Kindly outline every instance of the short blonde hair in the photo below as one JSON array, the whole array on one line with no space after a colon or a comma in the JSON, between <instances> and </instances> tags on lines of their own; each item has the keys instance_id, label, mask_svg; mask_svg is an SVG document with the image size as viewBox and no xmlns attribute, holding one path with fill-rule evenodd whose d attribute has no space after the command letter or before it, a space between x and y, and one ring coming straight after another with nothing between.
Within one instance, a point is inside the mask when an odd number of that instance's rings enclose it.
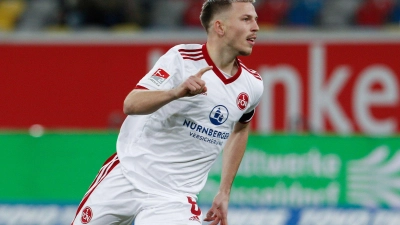
<instances>
[{"instance_id":1,"label":"short blonde hair","mask_svg":"<svg viewBox=\"0 0 400 225\"><path fill-rule=\"evenodd\" d=\"M200 16L200 20L202 25L205 29L207 33L210 26L210 23L213 18L213 16L222 11L226 10L230 8L232 3L237 2L246 2L255 3L256 0L206 0L203 4Z\"/></svg>"}]
</instances>

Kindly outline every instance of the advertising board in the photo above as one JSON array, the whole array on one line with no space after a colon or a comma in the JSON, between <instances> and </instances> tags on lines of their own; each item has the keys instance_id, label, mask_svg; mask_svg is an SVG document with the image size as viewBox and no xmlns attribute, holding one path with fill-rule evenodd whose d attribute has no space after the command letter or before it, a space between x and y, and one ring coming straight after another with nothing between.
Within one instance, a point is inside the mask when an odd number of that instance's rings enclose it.
<instances>
[{"instance_id":1,"label":"advertising board","mask_svg":"<svg viewBox=\"0 0 400 225\"><path fill-rule=\"evenodd\" d=\"M393 40L385 41L342 39L335 40L312 38L304 40L290 40L286 41L259 39L251 57L240 57L248 67L257 70L263 79L265 91L252 125L253 131L270 133L287 131L349 134L350 133L362 133L370 135L382 135L400 133L400 66L397 55L400 50L400 42ZM152 40L137 42L133 39L123 42L104 41L100 42L67 42L59 41L47 43L41 42L0 42L0 54L1 94L0 105L8 105L7 110L0 111L0 127L5 128L26 128L34 124L39 124L51 128L118 128L124 117L122 113L122 104L125 97L135 86L140 79L154 64L157 59L171 47L179 43L192 43L191 39L186 40L176 39L165 43ZM29 109L29 113L21 109L21 104Z\"/></svg>"},{"instance_id":2,"label":"advertising board","mask_svg":"<svg viewBox=\"0 0 400 225\"><path fill-rule=\"evenodd\" d=\"M400 187L398 183L400 176L400 143L398 137L374 138L363 136L342 137L338 136L288 136L284 135L264 136L253 135L249 139L248 147L234 182L230 202L238 205L261 206L284 206L295 207L318 206L352 206L374 208L400 208ZM209 179L204 190L200 195L200 202L211 203L216 190L218 190L222 161L220 157L209 174Z\"/></svg>"}]
</instances>

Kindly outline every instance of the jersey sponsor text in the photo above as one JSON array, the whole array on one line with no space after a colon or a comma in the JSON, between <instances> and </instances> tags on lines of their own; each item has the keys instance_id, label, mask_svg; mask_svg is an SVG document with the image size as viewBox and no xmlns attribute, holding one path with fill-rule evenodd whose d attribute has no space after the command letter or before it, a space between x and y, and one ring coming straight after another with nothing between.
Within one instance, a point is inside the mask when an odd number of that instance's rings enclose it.
<instances>
[{"instance_id":1,"label":"jersey sponsor text","mask_svg":"<svg viewBox=\"0 0 400 225\"><path fill-rule=\"evenodd\" d=\"M208 135L210 137L219 138L224 140L229 138L230 133L226 132L221 132L217 130L210 128L205 127L196 123L192 121L188 120L185 119L183 126L185 126L189 128L194 131Z\"/></svg>"}]
</instances>

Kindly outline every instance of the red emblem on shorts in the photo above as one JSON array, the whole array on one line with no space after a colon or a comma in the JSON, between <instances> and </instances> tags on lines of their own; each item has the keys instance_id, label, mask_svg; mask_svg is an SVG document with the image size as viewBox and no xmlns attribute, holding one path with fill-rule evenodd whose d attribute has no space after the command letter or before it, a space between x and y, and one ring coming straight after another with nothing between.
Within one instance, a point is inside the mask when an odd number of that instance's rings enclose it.
<instances>
[{"instance_id":1,"label":"red emblem on shorts","mask_svg":"<svg viewBox=\"0 0 400 225\"><path fill-rule=\"evenodd\" d=\"M238 108L241 110L244 110L247 106L249 101L249 97L247 93L241 92L243 93L240 93L236 100Z\"/></svg>"},{"instance_id":2,"label":"red emblem on shorts","mask_svg":"<svg viewBox=\"0 0 400 225\"><path fill-rule=\"evenodd\" d=\"M191 221L196 221L200 223L201 223L200 218L197 216L193 216L188 219Z\"/></svg>"},{"instance_id":3,"label":"red emblem on shorts","mask_svg":"<svg viewBox=\"0 0 400 225\"><path fill-rule=\"evenodd\" d=\"M82 212L81 221L84 224L88 224L91 220L93 216L93 213L91 208L87 206L87 207L84 208Z\"/></svg>"}]
</instances>

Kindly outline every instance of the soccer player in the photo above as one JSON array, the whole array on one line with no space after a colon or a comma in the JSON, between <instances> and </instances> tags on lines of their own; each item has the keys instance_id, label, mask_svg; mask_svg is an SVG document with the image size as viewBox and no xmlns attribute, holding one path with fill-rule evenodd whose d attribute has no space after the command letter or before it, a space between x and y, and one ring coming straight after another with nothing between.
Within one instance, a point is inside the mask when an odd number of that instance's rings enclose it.
<instances>
[{"instance_id":1,"label":"soccer player","mask_svg":"<svg viewBox=\"0 0 400 225\"><path fill-rule=\"evenodd\" d=\"M173 47L157 61L155 65L126 97L123 110L128 115L121 128L117 142L117 152L106 161L79 206L73 224L91 224L95 225L114 224L156 225L199 225L204 220L215 224L228 225L227 217L231 186L245 151L249 132L249 125L263 92L263 83L260 76L257 72L246 67L237 57L250 55L259 29L257 22L257 15L251 0L209 0L204 2L200 18L207 33L207 42L203 44L184 44ZM222 150L223 163L220 187L216 194L211 207L206 213L202 213L196 202L198 194L206 183L208 172Z\"/></svg>"}]
</instances>

